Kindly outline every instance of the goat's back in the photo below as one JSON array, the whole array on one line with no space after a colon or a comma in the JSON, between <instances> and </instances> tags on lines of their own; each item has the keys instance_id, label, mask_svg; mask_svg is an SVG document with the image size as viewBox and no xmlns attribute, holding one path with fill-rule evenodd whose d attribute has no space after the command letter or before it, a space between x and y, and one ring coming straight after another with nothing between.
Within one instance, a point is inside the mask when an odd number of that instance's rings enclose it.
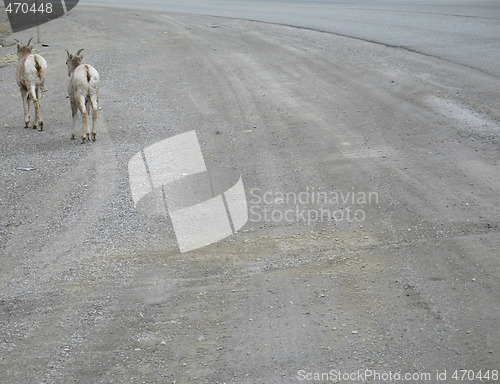
<instances>
[{"instance_id":1,"label":"goat's back","mask_svg":"<svg viewBox=\"0 0 500 384\"><path fill-rule=\"evenodd\" d=\"M83 96L90 96L98 93L99 85L100 81L99 74L96 69L92 66L88 64L80 64L74 71L71 75L68 90L70 95L77 93Z\"/></svg>"},{"instance_id":2,"label":"goat's back","mask_svg":"<svg viewBox=\"0 0 500 384\"><path fill-rule=\"evenodd\" d=\"M20 86L25 86L27 87L32 84L43 84L45 80L45 76L47 67L47 62L41 55L37 54L30 54L23 59L19 61L18 66L16 77L17 81Z\"/></svg>"}]
</instances>

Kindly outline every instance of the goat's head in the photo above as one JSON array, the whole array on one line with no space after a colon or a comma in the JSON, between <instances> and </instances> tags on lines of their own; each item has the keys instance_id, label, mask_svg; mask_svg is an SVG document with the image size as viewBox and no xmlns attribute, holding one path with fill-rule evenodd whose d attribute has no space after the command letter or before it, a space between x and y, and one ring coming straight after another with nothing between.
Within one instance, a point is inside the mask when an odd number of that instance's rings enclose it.
<instances>
[{"instance_id":1,"label":"goat's head","mask_svg":"<svg viewBox=\"0 0 500 384\"><path fill-rule=\"evenodd\" d=\"M71 76L71 73L80 65L83 58L83 56L81 53L84 49L80 49L75 55L71 54L66 50L67 54L67 58L66 63L68 70L68 76Z\"/></svg>"},{"instance_id":2,"label":"goat's head","mask_svg":"<svg viewBox=\"0 0 500 384\"><path fill-rule=\"evenodd\" d=\"M26 45L22 45L22 43L16 40L17 42L17 54L19 59L21 59L25 57L30 54L31 54L33 47L34 46L30 42L34 39L32 38L31 38Z\"/></svg>"}]
</instances>

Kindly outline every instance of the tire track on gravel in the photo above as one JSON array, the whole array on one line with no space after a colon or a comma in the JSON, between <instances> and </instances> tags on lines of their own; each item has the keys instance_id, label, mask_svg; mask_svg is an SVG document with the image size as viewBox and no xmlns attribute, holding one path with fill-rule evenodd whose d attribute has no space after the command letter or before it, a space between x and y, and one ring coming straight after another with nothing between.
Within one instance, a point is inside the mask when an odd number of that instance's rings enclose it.
<instances>
[{"instance_id":1,"label":"tire track on gravel","mask_svg":"<svg viewBox=\"0 0 500 384\"><path fill-rule=\"evenodd\" d=\"M43 185L25 197L23 204L36 204L40 201L44 201L43 209L37 212L35 219L30 225L32 232L21 225L11 236L5 249L9 250L10 264L18 263L17 268L13 266L6 269L11 271L10 285L2 287L2 295L7 298L1 302L16 309L10 313L5 313L7 321L4 334L11 345L4 344L3 348L11 363L5 369L4 374L8 377L14 377L17 372L9 372L9 367L15 367L14 361L22 362L25 358L24 351L29 350L43 351L43 354L31 355L31 361L25 361L41 379L43 375L49 377L53 368L58 367L69 357L68 350L74 350L81 342L79 334L84 334L90 323L84 319L91 319L101 310L95 302L82 301L82 292L71 291L72 269L78 270L88 257L92 256L86 248L86 238L91 228L95 227L106 205L114 193L117 176L117 159L113 151L109 132L101 115L99 123L98 141L83 145L86 152L76 164L58 178L56 184ZM64 215L62 202L78 190L83 181L90 184L79 202L83 204L81 208L69 214L65 227L55 230L51 228L44 229L44 223L52 221ZM79 318L77 329L70 319ZM32 249L40 249L40 253L32 254ZM90 290L85 297L92 297Z\"/></svg>"},{"instance_id":2,"label":"tire track on gravel","mask_svg":"<svg viewBox=\"0 0 500 384\"><path fill-rule=\"evenodd\" d=\"M112 150L107 150L112 144L105 124L100 122L99 139L94 143L88 143L84 150L89 150L81 158L77 159L71 168L60 176L54 184L40 185L37 189L26 195L20 205L30 207L24 211L32 213L31 217L22 217L16 220L21 221L27 220L29 224L19 226L11 235L5 247L12 258L11 262L19 261L32 272L36 269L40 268L35 274L42 274L47 270L51 276L69 266L74 260L64 259L64 256L70 256L76 248L84 244L89 228L96 223L98 215L113 192L113 185L116 180L117 160ZM33 249L40 249L35 259L31 253ZM59 222L59 228L54 227ZM30 280L35 276L31 275Z\"/></svg>"}]
</instances>

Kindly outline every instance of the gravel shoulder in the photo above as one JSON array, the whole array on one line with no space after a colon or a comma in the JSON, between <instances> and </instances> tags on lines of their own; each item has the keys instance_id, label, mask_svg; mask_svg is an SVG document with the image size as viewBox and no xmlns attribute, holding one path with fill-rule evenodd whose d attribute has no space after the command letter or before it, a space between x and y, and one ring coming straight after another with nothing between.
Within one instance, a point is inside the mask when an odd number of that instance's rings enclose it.
<instances>
[{"instance_id":1,"label":"gravel shoulder","mask_svg":"<svg viewBox=\"0 0 500 384\"><path fill-rule=\"evenodd\" d=\"M22 105L15 81L15 62L0 65L0 212L0 369L3 383L283 383L302 382L300 373L354 372L367 369L379 372L426 373L499 369L500 343L499 311L500 187L498 78L406 51L328 34L256 22L177 14L154 14L82 7L40 29L46 47L36 46L49 63L43 107L45 132L23 128ZM189 253L180 254L170 220L145 207L134 208L130 193L127 163L137 152L159 140L195 129L210 176L214 195L224 192L242 176L250 209L250 219L241 232L218 243ZM66 93L65 49L73 52L84 47L85 61L97 68L102 78L98 140L84 145L70 139L71 119ZM306 221L308 215L278 220L278 213L297 209L317 213L322 207L342 213L344 219ZM0 58L16 53L12 35L4 35ZM362 220L346 220L348 211L363 213ZM293 202L286 198L305 193L306 201ZM25 42L33 31L24 31L14 37ZM310 200L328 192L328 202Z\"/></svg>"}]
</instances>

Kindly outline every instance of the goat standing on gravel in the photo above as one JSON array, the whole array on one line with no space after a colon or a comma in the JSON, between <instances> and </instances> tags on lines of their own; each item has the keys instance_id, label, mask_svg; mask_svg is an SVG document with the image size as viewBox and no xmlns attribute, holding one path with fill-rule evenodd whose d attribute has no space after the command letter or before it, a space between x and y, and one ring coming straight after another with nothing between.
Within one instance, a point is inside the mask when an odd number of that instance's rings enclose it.
<instances>
[{"instance_id":1,"label":"goat standing on gravel","mask_svg":"<svg viewBox=\"0 0 500 384\"><path fill-rule=\"evenodd\" d=\"M68 68L68 74L70 78L68 89L68 93L71 105L73 121L73 127L71 139L75 139L76 135L77 115L79 109L82 117L82 143L90 139L90 134L87 122L90 109L92 109L92 140L95 141L97 132L98 102L99 83L100 83L99 75L95 68L87 64L81 64L83 57L81 53L84 49L80 49L74 56L67 51L67 57L66 64Z\"/></svg>"},{"instance_id":2,"label":"goat standing on gravel","mask_svg":"<svg viewBox=\"0 0 500 384\"><path fill-rule=\"evenodd\" d=\"M40 54L32 54L33 45L31 45L32 37L25 46L18 42L17 46L18 64L16 75L16 79L20 89L23 101L25 128L28 128L30 121L30 105L32 100L35 108L35 120L33 124L34 129L38 128L41 132L43 129L43 121L41 115L40 106L41 100L44 90L45 75L47 67L47 62Z\"/></svg>"}]
</instances>

